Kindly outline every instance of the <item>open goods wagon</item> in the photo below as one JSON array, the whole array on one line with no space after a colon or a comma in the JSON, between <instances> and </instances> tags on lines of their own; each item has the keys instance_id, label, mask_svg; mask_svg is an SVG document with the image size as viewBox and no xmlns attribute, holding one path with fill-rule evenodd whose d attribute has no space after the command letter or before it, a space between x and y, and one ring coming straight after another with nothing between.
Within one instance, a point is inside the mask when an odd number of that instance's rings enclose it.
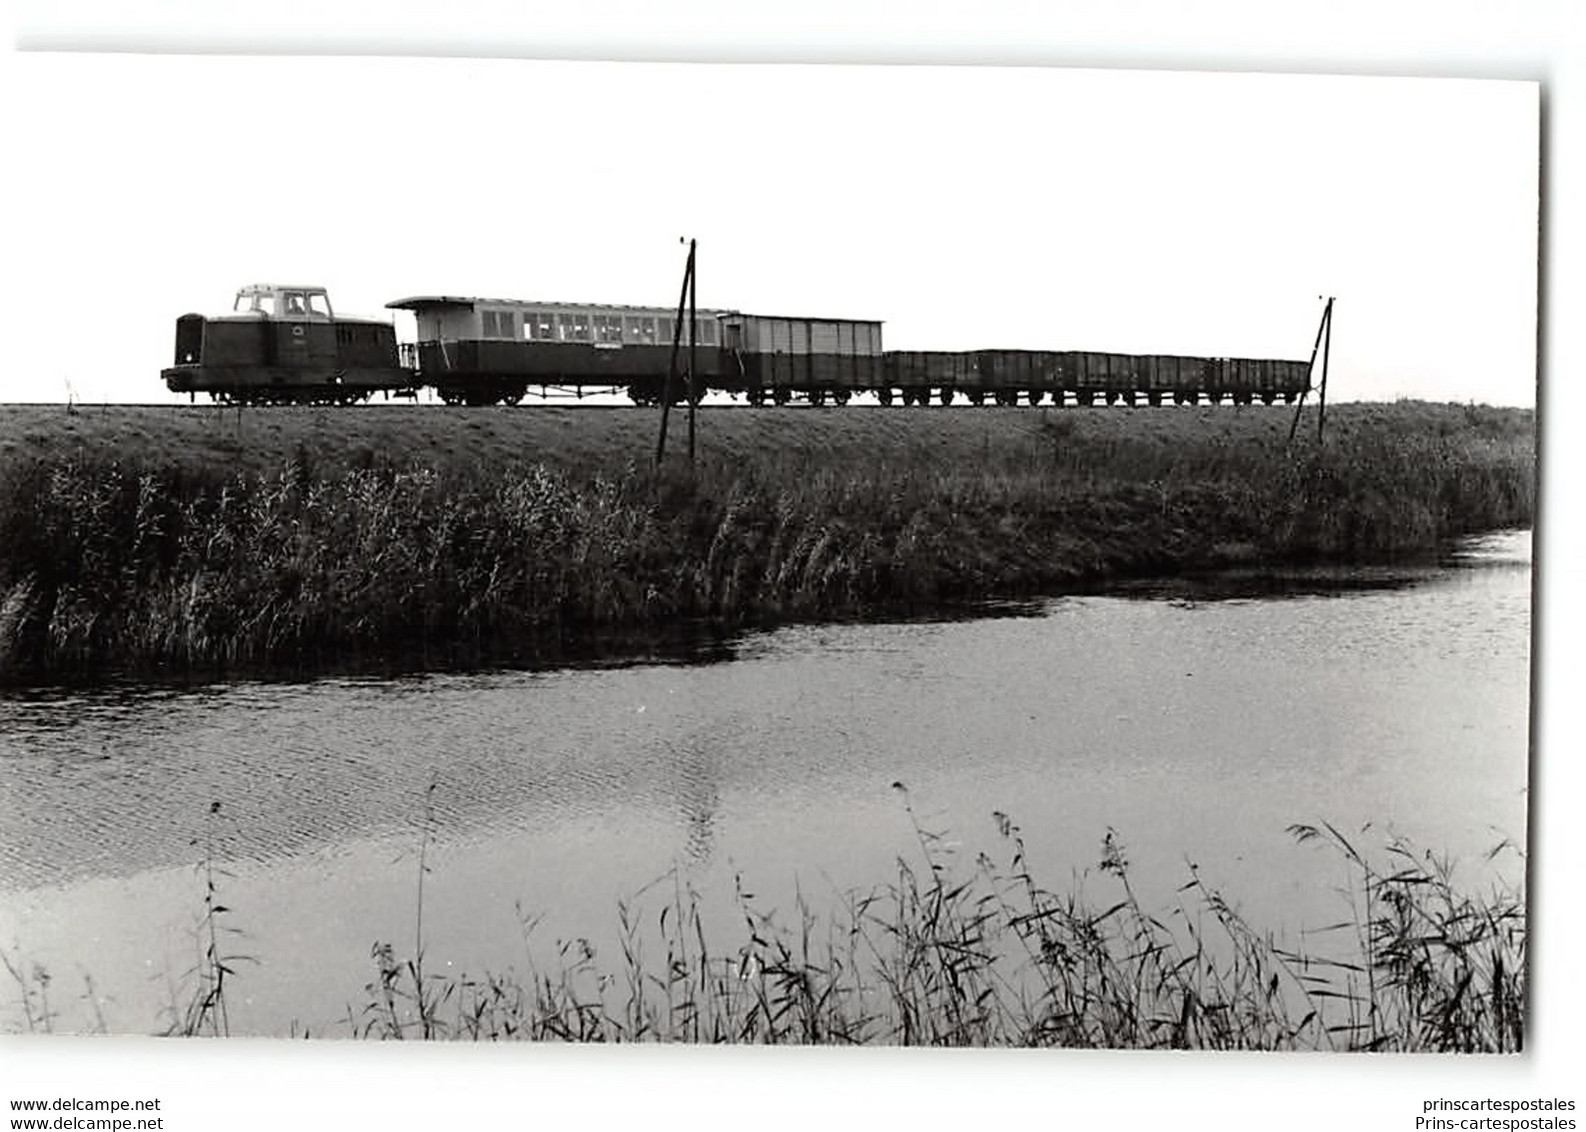
<instances>
[{"instance_id":1,"label":"open goods wagon","mask_svg":"<svg viewBox=\"0 0 1586 1132\"><path fill-rule=\"evenodd\" d=\"M881 403L925 404L935 399L946 405L961 397L976 405L992 402L1004 405L1053 403L1195 404L1202 400L1213 403L1291 402L1309 387L1309 362L1050 351L984 350L961 353L894 351L885 354L886 381L876 392Z\"/></svg>"}]
</instances>

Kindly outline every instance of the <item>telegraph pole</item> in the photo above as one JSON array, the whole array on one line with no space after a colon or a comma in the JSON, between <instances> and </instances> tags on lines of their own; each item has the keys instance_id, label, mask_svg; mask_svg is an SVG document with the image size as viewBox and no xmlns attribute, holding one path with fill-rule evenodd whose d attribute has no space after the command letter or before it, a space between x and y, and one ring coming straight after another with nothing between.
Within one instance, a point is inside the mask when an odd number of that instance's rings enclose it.
<instances>
[{"instance_id":1,"label":"telegraph pole","mask_svg":"<svg viewBox=\"0 0 1586 1132\"><path fill-rule=\"evenodd\" d=\"M689 390L691 394L694 381L694 362L692 298L695 263L695 240L689 239L689 249L674 327L674 333L667 377L662 398L662 417L656 455L656 466L661 467L664 456L670 410L676 386L677 364L685 311L690 313ZM691 397L690 414L690 461L693 462L694 432L693 406Z\"/></svg>"},{"instance_id":2,"label":"telegraph pole","mask_svg":"<svg viewBox=\"0 0 1586 1132\"><path fill-rule=\"evenodd\" d=\"M1319 398L1318 443L1322 441L1325 416L1325 401L1330 345L1332 313L1335 301L1333 296L1326 300L1309 364L1309 371L1314 371L1318 351L1322 353L1322 376L1319 389ZM1299 398L1289 434L1289 442L1292 442L1296 433L1304 403L1310 391L1309 383Z\"/></svg>"},{"instance_id":3,"label":"telegraph pole","mask_svg":"<svg viewBox=\"0 0 1586 1132\"><path fill-rule=\"evenodd\" d=\"M696 287L697 283L696 262L696 242L690 238L687 272L689 295L689 380L688 384L689 414L688 450L690 466L694 466L696 443L696 409L701 396L699 385L699 375L696 363L697 323Z\"/></svg>"},{"instance_id":4,"label":"telegraph pole","mask_svg":"<svg viewBox=\"0 0 1586 1132\"><path fill-rule=\"evenodd\" d=\"M1319 395L1318 436L1318 445L1322 442L1324 433L1329 360L1330 355L1331 328L1334 299L1329 297L1324 315L1325 335L1323 350L1322 376Z\"/></svg>"}]
</instances>

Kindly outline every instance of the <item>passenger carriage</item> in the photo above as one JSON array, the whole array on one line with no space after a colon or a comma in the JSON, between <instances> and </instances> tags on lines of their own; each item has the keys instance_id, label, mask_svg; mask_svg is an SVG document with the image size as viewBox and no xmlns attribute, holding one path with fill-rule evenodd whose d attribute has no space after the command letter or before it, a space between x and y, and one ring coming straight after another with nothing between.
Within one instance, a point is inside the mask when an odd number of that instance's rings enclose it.
<instances>
[{"instance_id":1,"label":"passenger carriage","mask_svg":"<svg viewBox=\"0 0 1586 1132\"><path fill-rule=\"evenodd\" d=\"M637 404L660 403L671 364L677 317L676 309L445 296L415 296L387 303L388 308L413 312L418 334L410 359L446 404L518 403L531 386L571 391L578 395L601 392L627 392ZM678 373L686 372L691 341L695 371L702 384L715 386L722 373L720 354L722 332L718 322L727 312L701 310L692 329L685 314L679 342Z\"/></svg>"}]
</instances>

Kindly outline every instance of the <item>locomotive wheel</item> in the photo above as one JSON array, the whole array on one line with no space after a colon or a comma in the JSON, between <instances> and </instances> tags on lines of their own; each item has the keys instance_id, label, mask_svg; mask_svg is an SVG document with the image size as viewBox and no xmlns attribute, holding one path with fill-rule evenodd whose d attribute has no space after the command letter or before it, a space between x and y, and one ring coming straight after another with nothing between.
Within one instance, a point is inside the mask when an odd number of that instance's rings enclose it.
<instances>
[{"instance_id":1,"label":"locomotive wheel","mask_svg":"<svg viewBox=\"0 0 1586 1132\"><path fill-rule=\"evenodd\" d=\"M1163 396L1160 391L1151 391L1148 395L1148 403L1153 407L1161 407Z\"/></svg>"},{"instance_id":2,"label":"locomotive wheel","mask_svg":"<svg viewBox=\"0 0 1586 1132\"><path fill-rule=\"evenodd\" d=\"M832 400L838 406L845 406L849 403L851 396L851 391L846 389L840 389L832 391Z\"/></svg>"},{"instance_id":3,"label":"locomotive wheel","mask_svg":"<svg viewBox=\"0 0 1586 1132\"><path fill-rule=\"evenodd\" d=\"M757 388L747 391L747 399L749 404L753 406L760 406L764 404L766 398L763 389Z\"/></svg>"},{"instance_id":4,"label":"locomotive wheel","mask_svg":"<svg viewBox=\"0 0 1586 1132\"><path fill-rule=\"evenodd\" d=\"M980 407L984 405L985 396L983 391L976 390L966 393L966 397L972 406Z\"/></svg>"},{"instance_id":5,"label":"locomotive wheel","mask_svg":"<svg viewBox=\"0 0 1586 1132\"><path fill-rule=\"evenodd\" d=\"M810 404L814 406L824 406L826 402L826 390L812 390L808 395Z\"/></svg>"},{"instance_id":6,"label":"locomotive wheel","mask_svg":"<svg viewBox=\"0 0 1586 1132\"><path fill-rule=\"evenodd\" d=\"M1042 390L1036 389L1028 390L1027 398L1030 405L1035 406L1040 404L1044 395Z\"/></svg>"},{"instance_id":7,"label":"locomotive wheel","mask_svg":"<svg viewBox=\"0 0 1586 1132\"><path fill-rule=\"evenodd\" d=\"M1270 406L1274 404L1276 400L1276 393L1269 391L1261 393L1261 399L1264 405Z\"/></svg>"},{"instance_id":8,"label":"locomotive wheel","mask_svg":"<svg viewBox=\"0 0 1586 1132\"><path fill-rule=\"evenodd\" d=\"M773 390L773 400L776 405L781 406L787 405L791 399L791 393L787 388L778 386Z\"/></svg>"},{"instance_id":9,"label":"locomotive wheel","mask_svg":"<svg viewBox=\"0 0 1586 1132\"><path fill-rule=\"evenodd\" d=\"M939 400L941 405L948 406L952 404L955 398L955 391L949 387L943 387L939 393Z\"/></svg>"},{"instance_id":10,"label":"locomotive wheel","mask_svg":"<svg viewBox=\"0 0 1586 1132\"><path fill-rule=\"evenodd\" d=\"M878 403L883 406L890 406L893 402L893 390L889 387L881 387L876 392Z\"/></svg>"}]
</instances>

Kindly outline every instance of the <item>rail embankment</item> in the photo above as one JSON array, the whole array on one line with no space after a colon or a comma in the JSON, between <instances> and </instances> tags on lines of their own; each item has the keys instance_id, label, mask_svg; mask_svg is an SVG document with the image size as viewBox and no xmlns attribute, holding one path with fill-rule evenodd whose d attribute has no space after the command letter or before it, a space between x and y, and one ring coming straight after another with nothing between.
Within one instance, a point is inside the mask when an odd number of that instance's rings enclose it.
<instances>
[{"instance_id":1,"label":"rail embankment","mask_svg":"<svg viewBox=\"0 0 1586 1132\"><path fill-rule=\"evenodd\" d=\"M1330 407L1325 445L1314 440L1314 415L1291 445L1286 409L711 410L701 415L701 456L692 471L681 462L681 418L665 470L652 469L655 411L394 409L235 411L154 409L16 410L0 433L0 679L72 679L114 672L212 673L258 666L338 666L350 658L411 658L550 645L594 632L704 619L727 626L933 608L971 598L1051 592L1118 578L1183 573L1236 563L1387 562L1427 557L1453 536L1532 524L1536 485L1533 412L1481 406L1400 403Z\"/></svg>"}]
</instances>

